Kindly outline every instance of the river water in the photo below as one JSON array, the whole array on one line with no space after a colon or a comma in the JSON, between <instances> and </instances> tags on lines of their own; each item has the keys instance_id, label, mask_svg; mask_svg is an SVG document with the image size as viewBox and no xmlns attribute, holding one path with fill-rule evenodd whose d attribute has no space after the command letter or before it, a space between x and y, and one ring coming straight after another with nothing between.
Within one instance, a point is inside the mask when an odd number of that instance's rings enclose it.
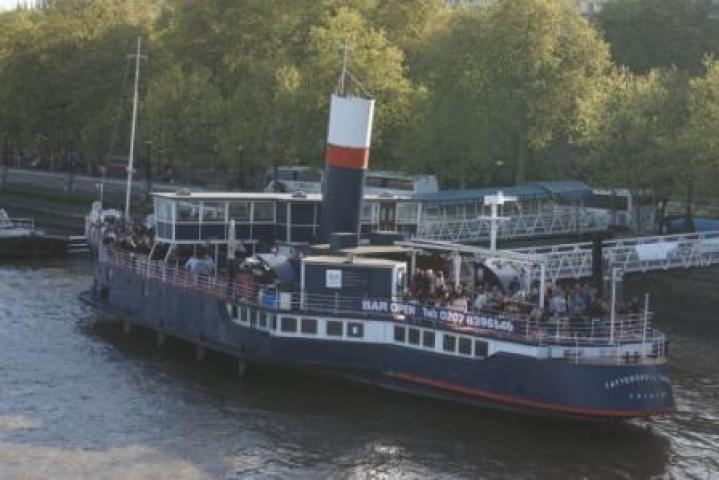
<instances>
[{"instance_id":1,"label":"river water","mask_svg":"<svg viewBox=\"0 0 719 480\"><path fill-rule=\"evenodd\" d=\"M631 292L649 289L657 300L658 322L671 336L671 370L680 412L673 418L625 423L599 424L543 419L465 407L285 372L262 371L243 386L236 380L230 360L213 354L200 363L195 362L191 347L171 340L161 349L155 348L153 336L136 332L125 338L118 325L105 322L99 314L76 298L91 282L88 263L83 260L58 260L34 265L0 264L0 478L154 478L183 479L208 478L599 478L719 478L719 330L717 282L719 271L658 276L628 281Z\"/></svg>"}]
</instances>

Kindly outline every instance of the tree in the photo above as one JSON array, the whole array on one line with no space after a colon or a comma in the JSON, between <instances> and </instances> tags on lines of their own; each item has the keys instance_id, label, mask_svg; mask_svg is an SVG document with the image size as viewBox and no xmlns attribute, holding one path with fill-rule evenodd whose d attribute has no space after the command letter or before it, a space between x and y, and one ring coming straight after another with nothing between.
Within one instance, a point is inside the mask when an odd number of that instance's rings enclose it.
<instances>
[{"instance_id":1,"label":"tree","mask_svg":"<svg viewBox=\"0 0 719 480\"><path fill-rule=\"evenodd\" d=\"M453 165L445 177L456 183L486 183L494 179L495 164L504 163L517 183L547 174L540 155L553 143L570 141L580 111L578 105L586 98L592 96L597 82L609 67L607 47L586 20L560 0L502 0L485 9L459 9L447 33L435 46L426 62L436 66L424 79L430 91L420 111L425 117L424 126L407 141L420 146L411 157L422 159L420 165Z\"/></svg>"},{"instance_id":2,"label":"tree","mask_svg":"<svg viewBox=\"0 0 719 480\"><path fill-rule=\"evenodd\" d=\"M701 73L703 56L708 53L719 53L719 12L713 0L621 0L607 3L596 17L596 22L610 44L613 57L620 64L630 68L633 72L643 73L655 68L667 68L674 66L694 74Z\"/></svg>"},{"instance_id":3,"label":"tree","mask_svg":"<svg viewBox=\"0 0 719 480\"><path fill-rule=\"evenodd\" d=\"M221 95L209 82L210 72L200 67L192 71L183 71L178 66L165 70L153 79L149 89L147 111L152 130L152 140L161 162L173 162L176 168L181 164L190 167L194 164L217 168L217 160L221 129L225 121L226 110Z\"/></svg>"},{"instance_id":4,"label":"tree","mask_svg":"<svg viewBox=\"0 0 719 480\"><path fill-rule=\"evenodd\" d=\"M585 173L594 183L612 187L625 186L635 193L652 191L658 199L667 199L683 185L691 156L682 137L682 132L687 120L686 92L688 77L675 69L666 71L654 70L645 75L636 75L622 68L606 78L591 110L584 118L582 142L589 150Z\"/></svg>"},{"instance_id":5,"label":"tree","mask_svg":"<svg viewBox=\"0 0 719 480\"><path fill-rule=\"evenodd\" d=\"M689 182L696 182L705 195L716 201L716 181L719 177L719 141L716 134L719 129L719 62L707 58L704 64L707 74L692 79L689 86L688 103L688 117L687 126L683 133L685 145L691 146L691 155L688 162L683 165Z\"/></svg>"}]
</instances>

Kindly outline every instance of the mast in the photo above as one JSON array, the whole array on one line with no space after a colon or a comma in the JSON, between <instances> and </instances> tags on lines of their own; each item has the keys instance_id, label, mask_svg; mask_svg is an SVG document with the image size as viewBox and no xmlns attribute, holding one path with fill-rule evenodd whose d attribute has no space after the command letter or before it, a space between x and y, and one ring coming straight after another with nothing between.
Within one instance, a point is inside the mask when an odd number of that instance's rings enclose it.
<instances>
[{"instance_id":1,"label":"mast","mask_svg":"<svg viewBox=\"0 0 719 480\"><path fill-rule=\"evenodd\" d=\"M141 37L137 38L137 51L135 57L136 62L135 67L134 93L131 129L130 146L128 159L125 210L124 212L126 221L130 221L130 211L133 171L134 173L134 153L138 103L139 82L141 53Z\"/></svg>"}]
</instances>

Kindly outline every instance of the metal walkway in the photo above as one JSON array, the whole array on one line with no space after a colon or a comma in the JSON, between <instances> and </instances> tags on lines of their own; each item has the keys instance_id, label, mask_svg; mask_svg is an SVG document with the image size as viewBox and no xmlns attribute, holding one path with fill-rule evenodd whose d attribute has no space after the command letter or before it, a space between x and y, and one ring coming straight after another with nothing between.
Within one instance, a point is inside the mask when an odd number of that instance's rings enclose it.
<instances>
[{"instance_id":1,"label":"metal walkway","mask_svg":"<svg viewBox=\"0 0 719 480\"><path fill-rule=\"evenodd\" d=\"M603 255L605 266L609 268L618 268L627 273L643 272L685 268L707 267L719 264L719 231L697 233L617 239L604 242ZM515 249L514 252L532 256L543 259L546 266L547 279L555 280L588 277L592 275L592 242Z\"/></svg>"},{"instance_id":2,"label":"metal walkway","mask_svg":"<svg viewBox=\"0 0 719 480\"><path fill-rule=\"evenodd\" d=\"M516 239L543 236L556 236L606 231L611 223L611 215L608 211L599 209L556 205L529 213L516 210L507 215L507 220L499 225L498 239ZM462 216L436 215L427 214L423 210L416 235L416 239L435 241L449 241L455 243L475 243L488 241L490 237L491 221L487 218L463 218Z\"/></svg>"}]
</instances>

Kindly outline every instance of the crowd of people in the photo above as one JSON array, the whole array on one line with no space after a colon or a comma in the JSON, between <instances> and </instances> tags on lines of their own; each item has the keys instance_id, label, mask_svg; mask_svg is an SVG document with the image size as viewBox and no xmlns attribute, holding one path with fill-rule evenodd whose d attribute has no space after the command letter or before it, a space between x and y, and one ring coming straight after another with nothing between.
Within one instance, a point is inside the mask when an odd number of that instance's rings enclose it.
<instances>
[{"instance_id":1,"label":"crowd of people","mask_svg":"<svg viewBox=\"0 0 719 480\"><path fill-rule=\"evenodd\" d=\"M129 224L124 221L113 216L109 216L105 220L101 229L101 238L103 243L123 250L146 254L150 254L154 240L154 230L141 222Z\"/></svg>"},{"instance_id":2,"label":"crowd of people","mask_svg":"<svg viewBox=\"0 0 719 480\"><path fill-rule=\"evenodd\" d=\"M562 321L579 322L589 319L606 318L610 312L609 302L601 296L597 288L586 282L576 281L559 282L547 281L543 287L544 291L543 304L540 308L540 283L536 281L530 282L529 288L523 287L523 280L516 276L505 286L495 282L478 281L472 289L464 283L454 283L443 270L417 269L408 284L405 297L411 301L430 306L466 312L522 315L537 323ZM626 302L618 298L616 307L617 313L640 313L641 309L635 297Z\"/></svg>"}]
</instances>

